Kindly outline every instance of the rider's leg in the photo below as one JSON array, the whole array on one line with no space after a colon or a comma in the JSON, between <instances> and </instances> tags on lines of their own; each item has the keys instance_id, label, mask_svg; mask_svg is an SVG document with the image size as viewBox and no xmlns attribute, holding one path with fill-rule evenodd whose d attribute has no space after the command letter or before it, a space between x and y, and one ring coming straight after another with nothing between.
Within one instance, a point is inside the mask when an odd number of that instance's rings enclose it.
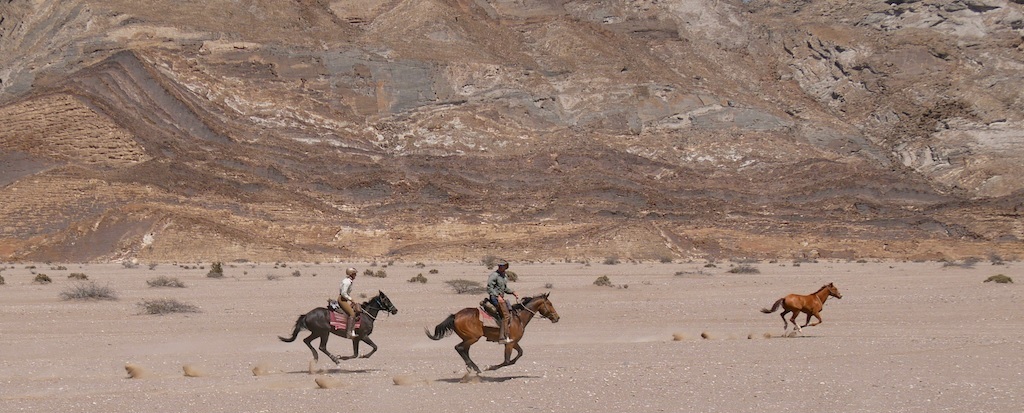
<instances>
[{"instance_id":1,"label":"rider's leg","mask_svg":"<svg viewBox=\"0 0 1024 413\"><path fill-rule=\"evenodd\" d=\"M349 338L354 338L354 334L355 314L351 302L347 301L340 301L339 303L342 309L347 316L346 325L346 332L345 336Z\"/></svg>"},{"instance_id":2,"label":"rider's leg","mask_svg":"<svg viewBox=\"0 0 1024 413\"><path fill-rule=\"evenodd\" d=\"M498 303L498 308L501 314L500 327L500 338L499 343L505 344L509 342L510 319L510 315L507 303L503 296L497 297Z\"/></svg>"}]
</instances>

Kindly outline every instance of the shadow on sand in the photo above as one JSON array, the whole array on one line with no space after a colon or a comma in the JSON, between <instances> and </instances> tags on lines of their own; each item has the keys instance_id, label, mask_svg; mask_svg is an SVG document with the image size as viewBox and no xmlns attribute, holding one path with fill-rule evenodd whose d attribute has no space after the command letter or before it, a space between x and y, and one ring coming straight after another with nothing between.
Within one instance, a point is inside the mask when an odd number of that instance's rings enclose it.
<instances>
[{"instance_id":1,"label":"shadow on sand","mask_svg":"<svg viewBox=\"0 0 1024 413\"><path fill-rule=\"evenodd\" d=\"M288 371L284 373L289 374L307 374L305 375L314 374L342 374L365 373L369 373L381 371L378 369L356 369L352 370L339 368L325 368L323 369L318 369L312 372L310 370Z\"/></svg>"},{"instance_id":2,"label":"shadow on sand","mask_svg":"<svg viewBox=\"0 0 1024 413\"><path fill-rule=\"evenodd\" d=\"M515 379L520 379L541 378L538 376L530 376L522 375L502 377L492 377L477 375L467 375L459 378L441 379L437 379L436 382L453 383L500 383Z\"/></svg>"}]
</instances>

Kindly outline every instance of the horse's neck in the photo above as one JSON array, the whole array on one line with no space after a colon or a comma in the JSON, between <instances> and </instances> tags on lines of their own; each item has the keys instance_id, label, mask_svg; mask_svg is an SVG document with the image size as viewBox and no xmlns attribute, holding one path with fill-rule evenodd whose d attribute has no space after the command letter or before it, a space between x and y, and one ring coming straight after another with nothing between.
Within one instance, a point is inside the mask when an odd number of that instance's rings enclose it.
<instances>
[{"instance_id":1,"label":"horse's neck","mask_svg":"<svg viewBox=\"0 0 1024 413\"><path fill-rule=\"evenodd\" d=\"M375 302L372 301L366 304L368 305L363 306L363 310L371 316L371 318L376 318L381 309Z\"/></svg>"},{"instance_id":2,"label":"horse's neck","mask_svg":"<svg viewBox=\"0 0 1024 413\"><path fill-rule=\"evenodd\" d=\"M531 321L534 315L537 311L530 308L526 305L524 305L524 310L518 311L518 317L524 327Z\"/></svg>"},{"instance_id":3,"label":"horse's neck","mask_svg":"<svg viewBox=\"0 0 1024 413\"><path fill-rule=\"evenodd\" d=\"M823 288L821 289L815 293L813 295L817 297L819 301L823 304L828 298L830 296L829 291L827 288Z\"/></svg>"}]
</instances>

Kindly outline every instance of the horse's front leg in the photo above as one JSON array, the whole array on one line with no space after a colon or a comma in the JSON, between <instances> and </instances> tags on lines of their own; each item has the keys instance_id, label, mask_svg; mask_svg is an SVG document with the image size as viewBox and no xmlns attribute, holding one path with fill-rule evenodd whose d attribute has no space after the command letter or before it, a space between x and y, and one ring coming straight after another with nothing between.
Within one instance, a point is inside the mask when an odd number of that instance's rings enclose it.
<instances>
[{"instance_id":1,"label":"horse's front leg","mask_svg":"<svg viewBox=\"0 0 1024 413\"><path fill-rule=\"evenodd\" d=\"M342 360L347 360L357 358L359 355L359 340L360 339L356 338L355 339L351 339L353 347L353 355L351 356L344 356L343 355Z\"/></svg>"},{"instance_id":2,"label":"horse's front leg","mask_svg":"<svg viewBox=\"0 0 1024 413\"><path fill-rule=\"evenodd\" d=\"M512 343L504 344L504 360L502 364L495 365L488 367L488 371L496 370L500 368L514 364L516 360L511 360L511 356L512 350L518 346L517 342ZM517 360L521 355L521 350L518 350L518 354L516 358Z\"/></svg>"},{"instance_id":3,"label":"horse's front leg","mask_svg":"<svg viewBox=\"0 0 1024 413\"><path fill-rule=\"evenodd\" d=\"M509 364L515 364L519 358L523 355L523 351L521 347L518 343L518 341L517 341L513 344L515 350L516 350L517 354L510 362Z\"/></svg>"},{"instance_id":4,"label":"horse's front leg","mask_svg":"<svg viewBox=\"0 0 1024 413\"><path fill-rule=\"evenodd\" d=\"M822 320L819 313L817 312L816 311L813 315L817 320L817 322L809 325L814 326L821 324ZM809 323L810 321L810 315L808 315L807 320Z\"/></svg>"},{"instance_id":5,"label":"horse's front leg","mask_svg":"<svg viewBox=\"0 0 1024 413\"><path fill-rule=\"evenodd\" d=\"M368 358L372 356L377 350L378 348L372 340L367 336L360 339L372 348L370 352L360 357L364 358ZM358 350L356 350L356 354L358 354ZM358 346L358 343L356 343L356 346Z\"/></svg>"},{"instance_id":6,"label":"horse's front leg","mask_svg":"<svg viewBox=\"0 0 1024 413\"><path fill-rule=\"evenodd\" d=\"M813 314L809 312L806 314L806 318L805 322L802 327L807 327L809 324L810 326L810 321Z\"/></svg>"}]
</instances>

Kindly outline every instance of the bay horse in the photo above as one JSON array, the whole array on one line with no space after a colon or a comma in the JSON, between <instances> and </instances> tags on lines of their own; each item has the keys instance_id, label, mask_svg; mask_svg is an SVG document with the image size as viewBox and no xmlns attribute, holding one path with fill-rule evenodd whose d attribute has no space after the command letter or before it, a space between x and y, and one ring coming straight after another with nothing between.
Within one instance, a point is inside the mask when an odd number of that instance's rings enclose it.
<instances>
[{"instance_id":1,"label":"bay horse","mask_svg":"<svg viewBox=\"0 0 1024 413\"><path fill-rule=\"evenodd\" d=\"M461 310L451 315L435 327L433 335L425 328L426 335L433 340L439 340L454 333L463 340L454 347L466 364L468 370L474 370L478 375L482 371L471 359L469 355L470 346L477 342L481 337L485 337L487 341L498 341L500 332L498 327L484 326L480 319L478 308L470 307ZM549 299L549 293L533 297L526 297L518 304L514 305L510 315L511 321L508 336L511 341L504 345L504 362L500 364L489 367L489 371L512 365L523 355L523 351L519 343L525 332L526 327L535 315L548 319L553 323L557 323L560 317ZM511 353L513 349L518 353L515 357L511 359Z\"/></svg>"},{"instance_id":2,"label":"bay horse","mask_svg":"<svg viewBox=\"0 0 1024 413\"><path fill-rule=\"evenodd\" d=\"M767 313L774 313L781 305L785 310L780 314L784 322L784 334L788 329L788 324L786 320L786 314L791 312L793 313L789 321L793 323L795 329L793 333L802 332L801 327L797 324L796 319L802 312L806 314L806 320L803 327L809 326L814 326L822 323L822 319L820 315L824 303L830 295L840 299L843 297L833 283L830 283L822 286L819 290L814 293L807 295L790 294L777 300L770 309L764 307L760 312ZM810 324L811 316L817 317L817 322Z\"/></svg>"},{"instance_id":3,"label":"bay horse","mask_svg":"<svg viewBox=\"0 0 1024 413\"><path fill-rule=\"evenodd\" d=\"M360 324L354 330L357 337L351 338L353 345L353 355L349 357L338 357L330 353L327 349L327 344L331 333L345 338L345 329L334 329L330 323L330 310L323 307L316 308L305 314L298 317L291 337L277 336L282 342L293 342L297 337L300 331L304 329L308 330L312 333L303 340L312 353L315 361L318 361L318 354L310 342L316 338L320 338L319 350L329 357L335 364L339 364L340 360L346 360L359 357L359 342L365 342L373 349L361 358L369 358L379 347L368 337L373 331L373 325L379 312L383 310L396 315L398 310L383 292L379 291L378 295L363 304L360 312L357 316Z\"/></svg>"}]
</instances>

